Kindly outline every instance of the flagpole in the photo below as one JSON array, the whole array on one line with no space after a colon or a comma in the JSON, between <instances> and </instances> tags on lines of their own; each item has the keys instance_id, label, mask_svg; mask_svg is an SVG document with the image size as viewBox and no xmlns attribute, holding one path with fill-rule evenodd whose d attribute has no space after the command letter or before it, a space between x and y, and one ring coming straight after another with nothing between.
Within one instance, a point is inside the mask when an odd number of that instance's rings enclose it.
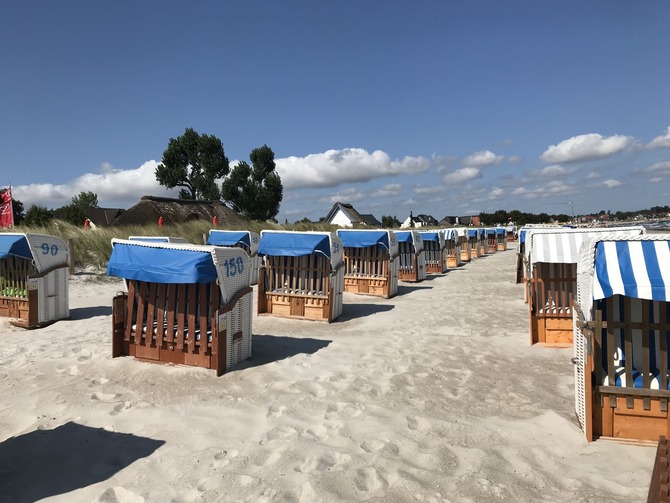
<instances>
[{"instance_id":1,"label":"flagpole","mask_svg":"<svg viewBox=\"0 0 670 503\"><path fill-rule=\"evenodd\" d=\"M14 228L14 224L13 203L13 198L11 182L10 182L9 186L10 198L9 203L10 217L11 219L10 228Z\"/></svg>"}]
</instances>

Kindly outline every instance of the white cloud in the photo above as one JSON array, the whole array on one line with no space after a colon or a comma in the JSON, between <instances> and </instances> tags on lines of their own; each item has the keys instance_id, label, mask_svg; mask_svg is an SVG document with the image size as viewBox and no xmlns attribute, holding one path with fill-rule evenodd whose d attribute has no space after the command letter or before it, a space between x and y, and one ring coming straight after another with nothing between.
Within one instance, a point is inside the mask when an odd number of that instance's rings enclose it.
<instances>
[{"instance_id":1,"label":"white cloud","mask_svg":"<svg viewBox=\"0 0 670 503\"><path fill-rule=\"evenodd\" d=\"M499 198L504 194L504 190L502 188L496 187L492 187L490 193L490 197L491 199L495 199Z\"/></svg>"},{"instance_id":2,"label":"white cloud","mask_svg":"<svg viewBox=\"0 0 670 503\"><path fill-rule=\"evenodd\" d=\"M500 163L504 157L495 154L488 150L476 152L468 156L463 159L463 165L467 167L482 167L494 165Z\"/></svg>"},{"instance_id":3,"label":"white cloud","mask_svg":"<svg viewBox=\"0 0 670 503\"><path fill-rule=\"evenodd\" d=\"M376 190L373 191L368 195L372 198L376 198L396 196L401 192L403 188L403 184L389 184L384 186L383 186Z\"/></svg>"},{"instance_id":4,"label":"white cloud","mask_svg":"<svg viewBox=\"0 0 670 503\"><path fill-rule=\"evenodd\" d=\"M600 178L600 174L597 172L590 172L587 176L586 178L589 180L596 179Z\"/></svg>"},{"instance_id":5,"label":"white cloud","mask_svg":"<svg viewBox=\"0 0 670 503\"><path fill-rule=\"evenodd\" d=\"M553 180L543 186L539 186L533 189L527 189L524 187L518 187L512 191L512 196L520 196L525 199L534 199L539 197L543 197L574 194L579 192L579 186L572 184L566 184L558 180Z\"/></svg>"},{"instance_id":6,"label":"white cloud","mask_svg":"<svg viewBox=\"0 0 670 503\"><path fill-rule=\"evenodd\" d=\"M446 174L443 178L443 183L450 185L455 185L462 184L477 178L481 178L481 169L474 167L465 167L450 173Z\"/></svg>"},{"instance_id":7,"label":"white cloud","mask_svg":"<svg viewBox=\"0 0 670 503\"><path fill-rule=\"evenodd\" d=\"M300 188L335 187L343 183L354 182L364 182L379 178L404 174L415 174L427 171L430 167L430 161L422 157L411 157L407 156L399 160L392 160L385 152L377 150L371 153L359 148L349 148L340 150L329 150L323 153L309 155L305 157L290 157L276 160L276 169L281 178L285 190Z\"/></svg>"},{"instance_id":8,"label":"white cloud","mask_svg":"<svg viewBox=\"0 0 670 503\"><path fill-rule=\"evenodd\" d=\"M522 162L523 162L524 158L521 156L518 155L515 155L507 157L507 162L513 164L518 164Z\"/></svg>"},{"instance_id":9,"label":"white cloud","mask_svg":"<svg viewBox=\"0 0 670 503\"><path fill-rule=\"evenodd\" d=\"M540 157L542 161L554 163L586 161L604 158L614 155L632 146L635 142L633 137L618 135L608 137L604 137L599 134L592 133L573 137L562 141L557 145L551 145Z\"/></svg>"},{"instance_id":10,"label":"white cloud","mask_svg":"<svg viewBox=\"0 0 670 503\"><path fill-rule=\"evenodd\" d=\"M664 134L653 139L647 146L648 149L670 148L670 125Z\"/></svg>"},{"instance_id":11,"label":"white cloud","mask_svg":"<svg viewBox=\"0 0 670 503\"><path fill-rule=\"evenodd\" d=\"M168 197L177 197L179 189L167 190L156 181L155 172L158 162L151 159L138 168L127 170L114 169L109 163L103 163L99 173L87 173L67 184L40 184L20 185L13 188L15 197L23 202L26 209L33 205L45 206L49 208L61 207L70 203L73 197L83 191L90 191L98 195L98 202L101 207L127 207L138 202L143 195L156 195Z\"/></svg>"},{"instance_id":12,"label":"white cloud","mask_svg":"<svg viewBox=\"0 0 670 503\"><path fill-rule=\"evenodd\" d=\"M648 167L641 170L642 172L657 175L670 175L670 161L663 161L654 164Z\"/></svg>"},{"instance_id":13,"label":"white cloud","mask_svg":"<svg viewBox=\"0 0 670 503\"><path fill-rule=\"evenodd\" d=\"M331 202L329 203L343 202L350 203L360 201L366 199L367 196L365 192L352 187L339 191L335 194L322 197L318 199L318 202Z\"/></svg>"},{"instance_id":14,"label":"white cloud","mask_svg":"<svg viewBox=\"0 0 670 503\"><path fill-rule=\"evenodd\" d=\"M556 164L554 165L548 166L542 169L533 171L532 174L534 178L554 178L563 177L576 171L576 168L566 168L560 165Z\"/></svg>"},{"instance_id":15,"label":"white cloud","mask_svg":"<svg viewBox=\"0 0 670 503\"><path fill-rule=\"evenodd\" d=\"M417 202L413 199L411 198L407 200L401 203L401 204L405 206L417 204Z\"/></svg>"},{"instance_id":16,"label":"white cloud","mask_svg":"<svg viewBox=\"0 0 670 503\"><path fill-rule=\"evenodd\" d=\"M437 185L435 186L420 186L413 189L414 193L419 194L437 194L442 193L446 191L446 186Z\"/></svg>"},{"instance_id":17,"label":"white cloud","mask_svg":"<svg viewBox=\"0 0 670 503\"><path fill-rule=\"evenodd\" d=\"M609 189L621 186L623 184L621 181L613 179L609 179L601 182L595 185L594 187L600 188L604 188Z\"/></svg>"}]
</instances>

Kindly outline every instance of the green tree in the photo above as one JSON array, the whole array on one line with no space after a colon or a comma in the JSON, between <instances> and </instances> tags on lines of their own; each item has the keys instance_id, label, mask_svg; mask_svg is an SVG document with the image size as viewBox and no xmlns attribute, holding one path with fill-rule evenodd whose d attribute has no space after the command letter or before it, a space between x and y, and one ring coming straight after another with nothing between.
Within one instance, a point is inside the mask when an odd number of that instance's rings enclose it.
<instances>
[{"instance_id":1,"label":"green tree","mask_svg":"<svg viewBox=\"0 0 670 503\"><path fill-rule=\"evenodd\" d=\"M381 219L382 227L387 228L396 228L400 227L401 223L397 218L396 216L385 215L381 217Z\"/></svg>"},{"instance_id":2,"label":"green tree","mask_svg":"<svg viewBox=\"0 0 670 503\"><path fill-rule=\"evenodd\" d=\"M283 196L283 186L280 178L275 170L274 153L269 146L265 146L252 150L250 155L251 165L243 161L232 169L229 176L222 184L221 193L223 200L230 204L233 210L254 220L262 221L271 220L277 215Z\"/></svg>"},{"instance_id":3,"label":"green tree","mask_svg":"<svg viewBox=\"0 0 670 503\"><path fill-rule=\"evenodd\" d=\"M176 138L170 138L166 149L163 154L162 162L155 170L156 179L162 185L169 189L177 187L182 187L179 194L180 199L195 199L218 200L221 196L216 180L225 177L230 171L229 162L225 154L221 140L212 135L199 134L191 128L186 128L184 134Z\"/></svg>"},{"instance_id":4,"label":"green tree","mask_svg":"<svg viewBox=\"0 0 670 503\"><path fill-rule=\"evenodd\" d=\"M48 224L54 217L54 213L46 208L47 207L36 205L32 205L26 212L24 220L24 224L31 227L44 226Z\"/></svg>"},{"instance_id":5,"label":"green tree","mask_svg":"<svg viewBox=\"0 0 670 503\"><path fill-rule=\"evenodd\" d=\"M20 225L24 219L24 207L23 203L19 200L12 198L12 205L13 213L14 225Z\"/></svg>"},{"instance_id":6,"label":"green tree","mask_svg":"<svg viewBox=\"0 0 670 503\"><path fill-rule=\"evenodd\" d=\"M76 226L80 226L84 224L88 209L98 207L98 203L97 194L90 191L82 191L77 195L73 196L70 204L57 210L57 214L66 221Z\"/></svg>"}]
</instances>

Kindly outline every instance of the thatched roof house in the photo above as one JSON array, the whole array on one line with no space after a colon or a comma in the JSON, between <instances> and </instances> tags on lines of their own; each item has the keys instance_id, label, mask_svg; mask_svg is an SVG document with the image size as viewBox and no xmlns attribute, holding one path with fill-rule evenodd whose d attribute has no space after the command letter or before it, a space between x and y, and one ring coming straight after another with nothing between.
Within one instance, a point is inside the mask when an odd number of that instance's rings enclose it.
<instances>
[{"instance_id":1,"label":"thatched roof house","mask_svg":"<svg viewBox=\"0 0 670 503\"><path fill-rule=\"evenodd\" d=\"M128 209L114 220L113 225L141 225L158 223L158 218L162 216L166 225L196 220L205 220L211 222L214 216L218 218L219 225L224 226L228 225L233 226L248 224L248 219L236 213L219 201L205 201L178 199L152 196L143 196L140 202Z\"/></svg>"}]
</instances>

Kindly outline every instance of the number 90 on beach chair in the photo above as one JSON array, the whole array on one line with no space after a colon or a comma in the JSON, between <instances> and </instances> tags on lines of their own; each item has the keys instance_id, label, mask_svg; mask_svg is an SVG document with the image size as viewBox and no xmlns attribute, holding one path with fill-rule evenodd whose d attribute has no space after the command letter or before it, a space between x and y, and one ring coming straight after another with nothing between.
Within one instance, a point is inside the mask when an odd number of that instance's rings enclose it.
<instances>
[{"instance_id":1,"label":"number 90 on beach chair","mask_svg":"<svg viewBox=\"0 0 670 503\"><path fill-rule=\"evenodd\" d=\"M128 355L146 361L197 366L215 370L217 377L233 365L251 356L252 335L251 330L252 290L249 281L249 258L243 249L197 245L133 241L113 239L113 250L108 265L107 273L124 279L127 291L114 297L112 318L113 330L113 357Z\"/></svg>"},{"instance_id":2,"label":"number 90 on beach chair","mask_svg":"<svg viewBox=\"0 0 670 503\"><path fill-rule=\"evenodd\" d=\"M343 247L340 238L332 232L303 232L262 230L259 253L263 258L263 264L259 271L258 296L258 314L269 314L282 317L327 321L331 322L342 314L344 281Z\"/></svg>"},{"instance_id":3,"label":"number 90 on beach chair","mask_svg":"<svg viewBox=\"0 0 670 503\"><path fill-rule=\"evenodd\" d=\"M69 306L68 289L70 252L68 247L64 241L54 236L26 233L1 233L0 238L0 316L9 318L11 324L25 328L33 328L48 324L69 317Z\"/></svg>"}]
</instances>

